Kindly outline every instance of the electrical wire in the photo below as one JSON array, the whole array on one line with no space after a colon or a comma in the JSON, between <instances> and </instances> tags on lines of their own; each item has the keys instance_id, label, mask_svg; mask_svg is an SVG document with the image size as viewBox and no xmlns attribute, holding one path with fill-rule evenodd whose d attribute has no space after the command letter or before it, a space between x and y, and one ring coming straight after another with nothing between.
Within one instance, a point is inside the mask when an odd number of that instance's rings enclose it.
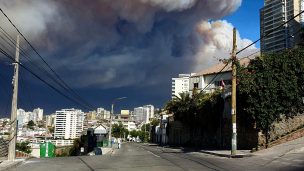
<instances>
[{"instance_id":1,"label":"electrical wire","mask_svg":"<svg viewBox=\"0 0 304 171\"><path fill-rule=\"evenodd\" d=\"M16 61L13 57L8 54L1 48L0 49L0 53L1 53L6 57L26 70L38 79L47 85L52 89L67 99L87 109L91 110L91 109L75 100L66 95L55 87L47 82L35 73L30 69L21 63Z\"/></svg>"},{"instance_id":2,"label":"electrical wire","mask_svg":"<svg viewBox=\"0 0 304 171\"><path fill-rule=\"evenodd\" d=\"M4 88L2 89L1 89L4 93L5 94L7 95L8 99L5 106L4 114L7 114L9 108L11 96L12 96L12 93L9 92L12 92L12 86L11 88L7 88L9 87L5 84L1 84L5 86L0 86ZM8 82L8 81L0 72L0 80L1 78L4 82ZM4 97L3 95L2 97Z\"/></svg>"},{"instance_id":3,"label":"electrical wire","mask_svg":"<svg viewBox=\"0 0 304 171\"><path fill-rule=\"evenodd\" d=\"M275 31L291 21L303 13L304 13L304 10L302 11L287 21L277 27L273 29L269 32L264 35L260 36L260 38L255 41L247 46L236 52L236 55L240 53L253 45L262 39L268 36ZM201 90L202 92L213 83L217 76L218 76L223 73L221 73L227 66L231 61L229 61L213 78L205 87ZM294 35L290 35L290 37L291 37L300 32L302 29L300 28L299 30L294 33ZM288 37L284 39L290 38ZM257 53L259 52L256 52L253 54Z\"/></svg>"},{"instance_id":4,"label":"electrical wire","mask_svg":"<svg viewBox=\"0 0 304 171\"><path fill-rule=\"evenodd\" d=\"M19 48L21 55L23 55L29 64L36 68L43 73L43 72L54 82L64 89L68 92L75 96L74 97L74 98L81 102L85 104L90 108L93 109L94 107L80 97L77 93L70 90L59 81L51 75L52 74L48 72L46 68L42 66L42 67L34 61L31 61L30 56L29 54L25 52L25 50L21 47L23 46L19 46ZM11 36L0 26L0 32L1 32L5 35L6 39L1 36L0 37L13 48L15 48L16 44ZM7 39L9 40L6 40Z\"/></svg>"},{"instance_id":5,"label":"electrical wire","mask_svg":"<svg viewBox=\"0 0 304 171\"><path fill-rule=\"evenodd\" d=\"M2 9L1 7L0 10L3 15L4 15L11 24L16 30L23 38L32 49L44 63L51 71L55 76L62 84L59 84L63 87L66 87L63 89L67 89L67 91L73 94L85 104L89 106L90 108L94 108L93 105L90 104L85 100L73 89L68 85L63 80L55 71L44 59L38 52L34 47L20 31L16 26L10 19Z\"/></svg>"}]
</instances>

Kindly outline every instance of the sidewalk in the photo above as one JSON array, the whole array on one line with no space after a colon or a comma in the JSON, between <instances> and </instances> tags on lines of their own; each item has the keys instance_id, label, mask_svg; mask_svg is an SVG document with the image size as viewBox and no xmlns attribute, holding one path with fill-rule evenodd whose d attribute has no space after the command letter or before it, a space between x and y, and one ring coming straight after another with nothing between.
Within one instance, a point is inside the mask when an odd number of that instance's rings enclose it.
<instances>
[{"instance_id":1,"label":"sidewalk","mask_svg":"<svg viewBox=\"0 0 304 171\"><path fill-rule=\"evenodd\" d=\"M274 155L283 155L287 154L292 153L304 152L304 137L302 137L297 139L285 143L274 146L270 148L261 150L254 153L254 154L258 156L265 155L271 156Z\"/></svg>"},{"instance_id":2,"label":"sidewalk","mask_svg":"<svg viewBox=\"0 0 304 171\"><path fill-rule=\"evenodd\" d=\"M14 161L8 161L7 158L0 158L0 170L3 171L8 170L12 168L17 167L19 165L24 161L26 160L24 159L17 159Z\"/></svg>"},{"instance_id":3,"label":"sidewalk","mask_svg":"<svg viewBox=\"0 0 304 171\"><path fill-rule=\"evenodd\" d=\"M107 148L102 147L101 150L102 148L102 155L106 155L112 153L112 148L105 147Z\"/></svg>"},{"instance_id":4,"label":"sidewalk","mask_svg":"<svg viewBox=\"0 0 304 171\"><path fill-rule=\"evenodd\" d=\"M177 147L164 146L162 147L157 144L151 143L145 143L144 145L161 147L163 152L185 152L183 153L192 152L198 152L213 155L222 157L235 158L239 158L257 156L255 157L264 156L280 156L291 153L295 153L304 152L304 137L299 138L285 143L277 145L270 148L261 150L256 152L250 152L250 150L237 150L237 154L232 156L230 150L204 150L191 148Z\"/></svg>"},{"instance_id":5,"label":"sidewalk","mask_svg":"<svg viewBox=\"0 0 304 171\"><path fill-rule=\"evenodd\" d=\"M237 154L235 155L231 155L231 151L229 150L204 150L192 148L186 147L180 147L162 146L157 145L159 144L151 143L145 143L142 145L154 146L161 147L163 152L170 152L183 153L194 152L198 152L213 155L221 157L236 158L250 157L253 156L253 153L250 152L250 150L237 150Z\"/></svg>"}]
</instances>

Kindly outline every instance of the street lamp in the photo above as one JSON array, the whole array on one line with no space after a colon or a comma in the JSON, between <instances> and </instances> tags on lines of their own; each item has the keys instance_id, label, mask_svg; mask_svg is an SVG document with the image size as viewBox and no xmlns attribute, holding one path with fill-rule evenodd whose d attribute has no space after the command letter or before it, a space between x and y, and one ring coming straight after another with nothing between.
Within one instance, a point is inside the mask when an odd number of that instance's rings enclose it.
<instances>
[{"instance_id":1,"label":"street lamp","mask_svg":"<svg viewBox=\"0 0 304 171\"><path fill-rule=\"evenodd\" d=\"M119 100L125 99L128 97L122 97L114 99L111 106L110 121L109 136L108 144L109 148L111 146L112 132L111 134L112 130L112 116L114 113L114 106L115 102Z\"/></svg>"}]
</instances>

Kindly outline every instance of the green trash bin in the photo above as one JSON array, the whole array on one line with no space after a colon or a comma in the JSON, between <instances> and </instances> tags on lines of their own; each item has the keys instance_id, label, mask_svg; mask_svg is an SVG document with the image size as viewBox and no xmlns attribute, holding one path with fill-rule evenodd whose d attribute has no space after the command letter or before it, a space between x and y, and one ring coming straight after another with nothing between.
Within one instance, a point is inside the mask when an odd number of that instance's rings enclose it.
<instances>
[{"instance_id":1,"label":"green trash bin","mask_svg":"<svg viewBox=\"0 0 304 171\"><path fill-rule=\"evenodd\" d=\"M101 142L97 142L97 147L103 147L103 141L99 141Z\"/></svg>"},{"instance_id":2,"label":"green trash bin","mask_svg":"<svg viewBox=\"0 0 304 171\"><path fill-rule=\"evenodd\" d=\"M55 157L55 152L56 148L55 145L50 142L48 142L40 144L40 158L51 158Z\"/></svg>"},{"instance_id":3,"label":"green trash bin","mask_svg":"<svg viewBox=\"0 0 304 171\"><path fill-rule=\"evenodd\" d=\"M103 147L108 147L108 140L103 140Z\"/></svg>"}]
</instances>

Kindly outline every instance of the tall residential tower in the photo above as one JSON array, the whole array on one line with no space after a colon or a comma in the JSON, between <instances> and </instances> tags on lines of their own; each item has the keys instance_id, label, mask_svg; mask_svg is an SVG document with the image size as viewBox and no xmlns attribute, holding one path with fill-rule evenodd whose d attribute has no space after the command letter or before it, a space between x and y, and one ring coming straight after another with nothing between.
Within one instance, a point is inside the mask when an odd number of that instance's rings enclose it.
<instances>
[{"instance_id":1,"label":"tall residential tower","mask_svg":"<svg viewBox=\"0 0 304 171\"><path fill-rule=\"evenodd\" d=\"M74 139L80 137L81 133L83 130L84 113L80 110L75 109L71 108L73 109L63 109L59 111L56 111L55 122L54 138L67 139Z\"/></svg>"},{"instance_id":2,"label":"tall residential tower","mask_svg":"<svg viewBox=\"0 0 304 171\"><path fill-rule=\"evenodd\" d=\"M304 19L304 15L303 14L295 18L286 24L282 27L278 28L276 27L280 26L300 13L304 8L304 0L264 0L264 7L260 11L260 34L262 38L261 41L261 49L262 53L269 52L275 52L294 47L300 40L300 36L299 32Z\"/></svg>"}]
</instances>

